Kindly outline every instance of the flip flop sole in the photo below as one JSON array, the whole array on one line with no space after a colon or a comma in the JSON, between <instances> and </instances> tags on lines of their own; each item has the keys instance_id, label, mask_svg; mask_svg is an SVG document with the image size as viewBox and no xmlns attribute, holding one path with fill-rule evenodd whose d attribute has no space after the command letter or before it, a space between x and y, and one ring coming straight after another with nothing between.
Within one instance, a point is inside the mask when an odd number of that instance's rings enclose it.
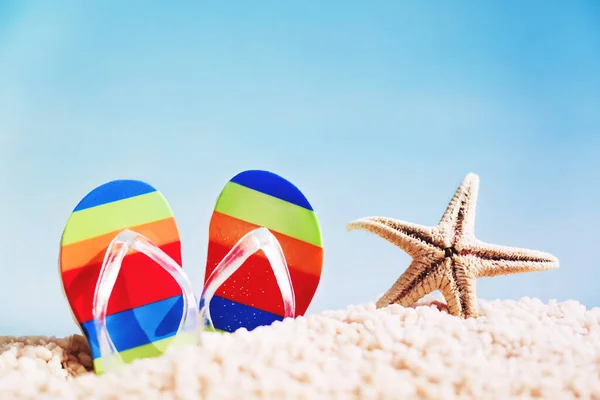
<instances>
[{"instance_id":1,"label":"flip flop sole","mask_svg":"<svg viewBox=\"0 0 600 400\"><path fill-rule=\"evenodd\" d=\"M314 210L300 190L286 179L268 171L250 170L238 174L227 183L219 196L210 222L208 254L205 281L213 270L243 235L258 227L264 227L270 230L280 243L290 271L296 303L296 315L304 315L319 284L322 269L323 255L320 227ZM211 318L216 329L231 332L242 327L251 330L258 326L268 325L277 320L282 320L284 315L283 302L275 277L263 252L259 251L250 257L216 292L210 304Z\"/></svg>"},{"instance_id":2,"label":"flip flop sole","mask_svg":"<svg viewBox=\"0 0 600 400\"><path fill-rule=\"evenodd\" d=\"M95 289L106 250L115 236L125 229L129 229L145 236L181 266L181 249L178 229L171 210L165 198L153 187L143 182L134 180L116 180L97 187L82 199L69 217L61 239L60 270L64 291L74 316L90 344L96 372L103 373L103 367L93 321L92 310ZM106 321L108 330L117 350L126 364L138 358L153 357L163 353L177 331L183 311L183 301L180 287L169 274L145 255L131 250L123 260L121 269L109 301Z\"/></svg>"}]
</instances>

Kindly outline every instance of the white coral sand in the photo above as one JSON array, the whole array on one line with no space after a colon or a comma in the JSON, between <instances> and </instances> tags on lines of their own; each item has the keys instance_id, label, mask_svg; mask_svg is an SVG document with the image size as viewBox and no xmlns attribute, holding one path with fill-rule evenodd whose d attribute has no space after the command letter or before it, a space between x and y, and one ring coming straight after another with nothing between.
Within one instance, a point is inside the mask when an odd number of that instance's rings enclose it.
<instances>
[{"instance_id":1,"label":"white coral sand","mask_svg":"<svg viewBox=\"0 0 600 400\"><path fill-rule=\"evenodd\" d=\"M447 314L443 305L430 297L410 309L395 305L376 311L373 304L289 320L249 332L241 330L233 334L206 333L201 346L173 349L160 358L139 360L115 372L99 377L87 371L91 363L85 340L77 335L67 339L31 338L0 338L0 399L249 399L452 399L456 398L473 399L600 399L600 307L588 310L576 301L544 304L538 300L526 298L516 301L480 301L480 318L461 320Z\"/></svg>"}]
</instances>

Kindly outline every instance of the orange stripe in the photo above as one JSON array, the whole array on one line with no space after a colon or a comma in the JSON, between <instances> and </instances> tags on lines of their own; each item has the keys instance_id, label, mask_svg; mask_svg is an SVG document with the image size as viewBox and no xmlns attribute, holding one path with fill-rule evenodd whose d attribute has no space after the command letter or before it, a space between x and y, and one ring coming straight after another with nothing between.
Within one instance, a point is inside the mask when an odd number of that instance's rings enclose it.
<instances>
[{"instance_id":1,"label":"orange stripe","mask_svg":"<svg viewBox=\"0 0 600 400\"><path fill-rule=\"evenodd\" d=\"M83 267L90 264L102 263L107 247L117 234L121 232L124 228L104 235L67 245L62 247L61 252L61 270L63 273L67 271ZM145 236L157 246L174 242L179 240L179 233L173 216L158 221L126 228Z\"/></svg>"},{"instance_id":2,"label":"orange stripe","mask_svg":"<svg viewBox=\"0 0 600 400\"><path fill-rule=\"evenodd\" d=\"M304 273L320 277L322 266L323 249L322 248L277 232L271 231L280 243L288 264L288 266ZM209 238L209 242L217 244L225 247L231 249L242 236L259 226L238 219L216 211L214 211L210 223Z\"/></svg>"}]
</instances>

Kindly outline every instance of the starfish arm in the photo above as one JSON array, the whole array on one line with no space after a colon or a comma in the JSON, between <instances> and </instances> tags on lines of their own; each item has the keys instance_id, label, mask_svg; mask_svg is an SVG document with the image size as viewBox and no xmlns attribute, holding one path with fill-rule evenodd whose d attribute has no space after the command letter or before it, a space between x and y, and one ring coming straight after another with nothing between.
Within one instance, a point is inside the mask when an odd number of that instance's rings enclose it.
<instances>
[{"instance_id":1,"label":"starfish arm","mask_svg":"<svg viewBox=\"0 0 600 400\"><path fill-rule=\"evenodd\" d=\"M447 265L444 269L444 277L440 291L446 300L450 314L462 318L475 318L478 314L478 307L476 293L476 277L473 273L473 268L468 259L458 256L446 259Z\"/></svg>"},{"instance_id":2,"label":"starfish arm","mask_svg":"<svg viewBox=\"0 0 600 400\"><path fill-rule=\"evenodd\" d=\"M425 253L440 252L436 245L432 232L433 228L384 217L366 217L350 222L347 226L347 230L364 230L375 234L399 247L413 258L417 258L421 254Z\"/></svg>"},{"instance_id":3,"label":"starfish arm","mask_svg":"<svg viewBox=\"0 0 600 400\"><path fill-rule=\"evenodd\" d=\"M438 225L439 229L444 232L446 237L450 238L450 242L446 245L455 245L458 240L474 237L475 215L479 184L479 178L476 174L470 173L465 177L453 196Z\"/></svg>"},{"instance_id":4,"label":"starfish arm","mask_svg":"<svg viewBox=\"0 0 600 400\"><path fill-rule=\"evenodd\" d=\"M433 263L428 262L424 260L417 259L412 261L408 268L397 280L393 285L376 303L377 308L385 307L391 304L398 304L405 307L409 307L424 296L436 290L440 287L442 275L440 268L444 260L441 259Z\"/></svg>"},{"instance_id":5,"label":"starfish arm","mask_svg":"<svg viewBox=\"0 0 600 400\"><path fill-rule=\"evenodd\" d=\"M557 258L550 254L535 250L503 246L495 245L480 242L465 249L460 253L468 257L472 258L473 262L479 266L475 270L476 277L490 277L509 274L528 272L539 272L559 268L559 262Z\"/></svg>"}]
</instances>

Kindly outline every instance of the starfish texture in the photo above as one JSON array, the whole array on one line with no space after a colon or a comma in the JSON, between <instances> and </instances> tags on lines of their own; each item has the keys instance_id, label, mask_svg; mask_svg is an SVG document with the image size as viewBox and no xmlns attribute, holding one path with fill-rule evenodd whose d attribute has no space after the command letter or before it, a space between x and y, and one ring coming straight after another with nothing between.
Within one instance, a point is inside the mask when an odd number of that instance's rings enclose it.
<instances>
[{"instance_id":1,"label":"starfish texture","mask_svg":"<svg viewBox=\"0 0 600 400\"><path fill-rule=\"evenodd\" d=\"M477 317L477 302L475 284L476 278L527 272L543 271L558 268L558 259L549 254L533 250L487 244L476 239L474 233L475 213L479 183L478 176L471 173L466 176L454 195L438 224L433 227L420 225L384 217L367 217L359 219L348 224L347 230L361 229L376 234L404 250L412 259L411 264L388 291L376 302L378 309L394 303L407 307L433 291L439 290L446 300L449 312L453 315L463 318Z\"/></svg>"}]
</instances>

